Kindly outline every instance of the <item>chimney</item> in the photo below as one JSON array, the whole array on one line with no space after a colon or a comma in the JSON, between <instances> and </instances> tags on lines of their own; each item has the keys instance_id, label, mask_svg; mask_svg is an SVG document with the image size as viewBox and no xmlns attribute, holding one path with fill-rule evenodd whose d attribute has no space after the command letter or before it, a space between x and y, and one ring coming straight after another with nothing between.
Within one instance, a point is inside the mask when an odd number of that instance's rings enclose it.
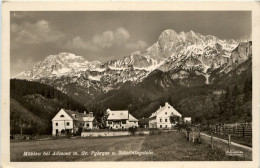
<instances>
[{"instance_id":1,"label":"chimney","mask_svg":"<svg viewBox=\"0 0 260 168\"><path fill-rule=\"evenodd\" d=\"M93 117L93 112L89 112L89 117Z\"/></svg>"},{"instance_id":2,"label":"chimney","mask_svg":"<svg viewBox=\"0 0 260 168\"><path fill-rule=\"evenodd\" d=\"M169 103L167 102L165 102L165 106L169 105Z\"/></svg>"}]
</instances>

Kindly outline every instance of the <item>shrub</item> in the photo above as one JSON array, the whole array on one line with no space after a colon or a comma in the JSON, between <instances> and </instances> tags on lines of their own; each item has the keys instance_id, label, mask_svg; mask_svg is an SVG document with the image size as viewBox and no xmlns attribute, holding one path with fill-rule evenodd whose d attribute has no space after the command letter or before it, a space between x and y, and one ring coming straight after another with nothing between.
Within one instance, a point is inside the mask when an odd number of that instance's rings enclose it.
<instances>
[{"instance_id":1,"label":"shrub","mask_svg":"<svg viewBox=\"0 0 260 168\"><path fill-rule=\"evenodd\" d=\"M127 130L129 131L131 135L135 135L135 134L137 131L137 127L131 127Z\"/></svg>"},{"instance_id":2,"label":"shrub","mask_svg":"<svg viewBox=\"0 0 260 168\"><path fill-rule=\"evenodd\" d=\"M72 137L74 135L71 133L67 133L66 136L68 138Z\"/></svg>"},{"instance_id":3,"label":"shrub","mask_svg":"<svg viewBox=\"0 0 260 168\"><path fill-rule=\"evenodd\" d=\"M83 127L79 127L77 131L76 130L76 135L81 135L83 129L81 128Z\"/></svg>"}]
</instances>

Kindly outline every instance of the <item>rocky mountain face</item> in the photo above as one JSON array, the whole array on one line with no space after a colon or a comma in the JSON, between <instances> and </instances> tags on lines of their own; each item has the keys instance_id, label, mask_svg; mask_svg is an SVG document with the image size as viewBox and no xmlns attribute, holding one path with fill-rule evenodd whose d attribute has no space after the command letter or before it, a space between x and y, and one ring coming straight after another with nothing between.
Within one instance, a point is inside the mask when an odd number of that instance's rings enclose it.
<instances>
[{"instance_id":1,"label":"rocky mountain face","mask_svg":"<svg viewBox=\"0 0 260 168\"><path fill-rule=\"evenodd\" d=\"M103 94L111 90L116 90L124 86L126 83L135 86L149 82L152 78L161 88L166 89L175 86L189 87L215 83L219 81L221 77L226 75L236 67L242 64L251 58L252 54L252 42L241 42L233 40L221 40L214 36L210 35L205 36L192 31L188 32L182 32L178 33L173 30L165 30L159 37L157 42L143 51L137 51L127 56L117 60L113 60L103 63L96 61L90 62L84 59L84 57L69 53L61 53L57 55L50 55L44 60L36 64L31 70L20 73L14 78L36 81L53 86L58 89L79 100L88 100Z\"/></svg>"}]
</instances>

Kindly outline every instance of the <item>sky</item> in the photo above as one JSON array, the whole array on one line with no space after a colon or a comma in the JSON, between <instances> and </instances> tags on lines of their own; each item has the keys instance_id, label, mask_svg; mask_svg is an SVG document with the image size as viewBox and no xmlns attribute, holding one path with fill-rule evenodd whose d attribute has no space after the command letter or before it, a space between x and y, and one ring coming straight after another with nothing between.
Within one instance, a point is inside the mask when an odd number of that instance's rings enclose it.
<instances>
[{"instance_id":1,"label":"sky","mask_svg":"<svg viewBox=\"0 0 260 168\"><path fill-rule=\"evenodd\" d=\"M39 12L33 11L27 12L13 11L10 15L10 21L11 73L11 77L25 70L29 70L34 64L42 60L49 55L53 55L62 52L70 52L84 57L89 61L97 60L103 62L110 60L117 59L129 55L134 51L143 50L155 43L162 32L167 29L173 29L178 33L182 31L186 32L192 30L203 35L214 35L221 39L234 39L247 38L251 37L251 12L247 11L206 11L202 12L198 11L149 11L145 12L129 11L82 11L78 12L72 11L43 11Z\"/></svg>"}]
</instances>

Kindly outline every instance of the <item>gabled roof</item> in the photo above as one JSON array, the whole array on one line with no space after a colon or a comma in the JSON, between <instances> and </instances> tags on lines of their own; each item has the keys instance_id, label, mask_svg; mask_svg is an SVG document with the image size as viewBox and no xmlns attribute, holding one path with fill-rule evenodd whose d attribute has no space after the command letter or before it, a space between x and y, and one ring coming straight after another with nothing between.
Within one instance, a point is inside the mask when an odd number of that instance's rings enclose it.
<instances>
[{"instance_id":1,"label":"gabled roof","mask_svg":"<svg viewBox=\"0 0 260 168\"><path fill-rule=\"evenodd\" d=\"M151 118L155 116L156 116L165 109L168 107L166 106L159 108L156 112L152 113L152 115L148 118Z\"/></svg>"},{"instance_id":2,"label":"gabled roof","mask_svg":"<svg viewBox=\"0 0 260 168\"><path fill-rule=\"evenodd\" d=\"M70 110L64 109L63 109L73 120L80 121L93 121L95 117L89 117L89 115L87 114L82 113Z\"/></svg>"},{"instance_id":3,"label":"gabled roof","mask_svg":"<svg viewBox=\"0 0 260 168\"><path fill-rule=\"evenodd\" d=\"M159 108L156 112L152 113L152 115L148 118L152 118L156 116L163 111L169 106L173 109L175 114L173 114L179 116L180 114L180 116L182 115L169 104L168 104L166 101L165 106Z\"/></svg>"},{"instance_id":4,"label":"gabled roof","mask_svg":"<svg viewBox=\"0 0 260 168\"><path fill-rule=\"evenodd\" d=\"M107 119L108 120L125 120L123 119L127 120L128 118L128 111L127 110L119 111L111 111L110 109L109 114L109 115Z\"/></svg>"},{"instance_id":5,"label":"gabled roof","mask_svg":"<svg viewBox=\"0 0 260 168\"><path fill-rule=\"evenodd\" d=\"M129 113L129 121L138 121L138 120Z\"/></svg>"}]
</instances>

